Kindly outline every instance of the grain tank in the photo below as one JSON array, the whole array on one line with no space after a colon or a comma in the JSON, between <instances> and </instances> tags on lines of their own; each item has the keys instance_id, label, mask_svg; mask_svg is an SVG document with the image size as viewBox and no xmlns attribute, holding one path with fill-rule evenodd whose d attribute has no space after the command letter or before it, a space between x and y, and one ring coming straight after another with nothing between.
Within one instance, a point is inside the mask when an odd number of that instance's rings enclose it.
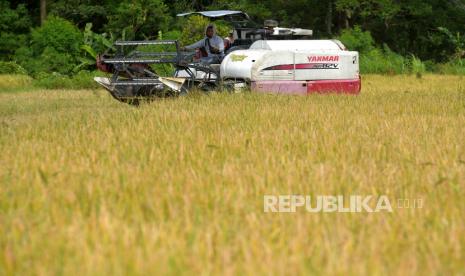
<instances>
[{"instance_id":1,"label":"grain tank","mask_svg":"<svg viewBox=\"0 0 465 276\"><path fill-rule=\"evenodd\" d=\"M336 40L260 40L253 43L249 49L235 51L226 56L221 64L220 75L223 80L233 80L237 83L241 81L250 84L251 90L257 92L267 92L287 94L297 94L304 95L314 93L324 93L333 92L351 94L356 94L360 92L361 84L359 72L359 56L357 51L348 51L340 41Z\"/></svg>"}]
</instances>

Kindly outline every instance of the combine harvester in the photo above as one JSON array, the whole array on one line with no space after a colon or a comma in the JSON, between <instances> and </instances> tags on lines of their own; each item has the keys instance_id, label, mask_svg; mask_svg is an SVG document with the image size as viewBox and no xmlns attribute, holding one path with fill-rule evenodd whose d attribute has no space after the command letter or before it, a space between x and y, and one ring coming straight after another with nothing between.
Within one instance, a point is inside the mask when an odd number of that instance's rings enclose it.
<instances>
[{"instance_id":1,"label":"combine harvester","mask_svg":"<svg viewBox=\"0 0 465 276\"><path fill-rule=\"evenodd\" d=\"M149 100L159 97L184 95L193 89L204 91L238 91L249 88L252 92L305 95L315 93L332 93L359 94L361 86L358 52L348 51L339 40L303 40L304 36L297 40L272 40L266 39L292 38L292 30L307 34L311 30L279 28L287 31L281 36L274 32L268 34L265 30L235 29L235 37L239 31L243 36L237 40L239 47L233 47L220 64L204 64L194 58L194 54L180 51L180 47L177 41L160 40L156 41L117 41L115 45L119 51L113 56L100 56L96 63L99 69L113 74L111 78L96 77L96 81L111 93L113 97L120 101L132 104L138 104L140 100ZM149 52L131 51L127 54L127 47L137 47L146 45L169 46L175 49L170 52ZM157 72L154 67L167 64L174 69L174 74L165 76ZM229 11L215 11L225 13L244 13ZM249 45L243 43L251 40L256 41Z\"/></svg>"},{"instance_id":2,"label":"combine harvester","mask_svg":"<svg viewBox=\"0 0 465 276\"><path fill-rule=\"evenodd\" d=\"M358 52L347 51L342 43L336 40L268 40L254 42L248 50L237 50L226 56L221 65L220 75L223 81L229 80L240 81L250 85L252 91L304 95L314 93L323 93L334 92L352 94L359 94L361 86L361 82L359 73Z\"/></svg>"}]
</instances>

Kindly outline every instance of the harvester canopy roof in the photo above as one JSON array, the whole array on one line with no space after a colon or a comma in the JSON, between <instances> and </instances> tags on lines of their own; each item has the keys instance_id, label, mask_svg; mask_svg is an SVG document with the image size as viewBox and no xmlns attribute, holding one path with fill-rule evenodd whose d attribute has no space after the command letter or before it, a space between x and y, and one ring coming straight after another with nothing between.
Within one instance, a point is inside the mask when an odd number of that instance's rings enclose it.
<instances>
[{"instance_id":1,"label":"harvester canopy roof","mask_svg":"<svg viewBox=\"0 0 465 276\"><path fill-rule=\"evenodd\" d=\"M217 18L232 15L242 15L247 19L249 19L249 16L245 13L241 11L223 10L217 10L215 11L206 11L192 12L177 14L178 17L181 17L190 15L197 14L207 17L212 18Z\"/></svg>"},{"instance_id":2,"label":"harvester canopy roof","mask_svg":"<svg viewBox=\"0 0 465 276\"><path fill-rule=\"evenodd\" d=\"M345 50L345 46L341 42L337 40L259 40L251 44L250 49L254 49L269 50L277 51L281 50L286 51L340 51Z\"/></svg>"}]
</instances>

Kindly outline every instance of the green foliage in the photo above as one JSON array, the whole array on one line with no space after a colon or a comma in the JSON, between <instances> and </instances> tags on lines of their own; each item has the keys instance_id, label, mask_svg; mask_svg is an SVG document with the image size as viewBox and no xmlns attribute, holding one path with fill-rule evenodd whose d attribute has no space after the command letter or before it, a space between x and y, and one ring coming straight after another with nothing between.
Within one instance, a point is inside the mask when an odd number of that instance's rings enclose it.
<instances>
[{"instance_id":1,"label":"green foliage","mask_svg":"<svg viewBox=\"0 0 465 276\"><path fill-rule=\"evenodd\" d=\"M453 55L452 59L458 59L465 58L465 37L458 32L454 34L444 27L438 27L438 31L444 35L447 39L447 41L451 46L455 52Z\"/></svg>"},{"instance_id":2,"label":"green foliage","mask_svg":"<svg viewBox=\"0 0 465 276\"><path fill-rule=\"evenodd\" d=\"M205 30L206 26L210 23L208 19L202 16L198 15L193 15L188 17L184 24L181 32L180 43L183 45L188 45L193 43L205 37Z\"/></svg>"},{"instance_id":3,"label":"green foliage","mask_svg":"<svg viewBox=\"0 0 465 276\"><path fill-rule=\"evenodd\" d=\"M95 29L99 32L104 32L103 26L106 22L106 18L111 10L105 5L104 1L84 0L78 0L80 1L72 0L58 0L53 1L49 1L49 8L49 15L60 17L68 20L75 23L80 28L84 28L87 23L92 23ZM108 5L112 4L111 2L106 4Z\"/></svg>"},{"instance_id":4,"label":"green foliage","mask_svg":"<svg viewBox=\"0 0 465 276\"><path fill-rule=\"evenodd\" d=\"M156 37L159 30L167 31L170 20L167 7L162 0L134 0L132 1L122 1L113 9L113 13L109 16L109 20L106 26L107 30L117 34L117 36L125 36L127 40L136 39L144 39Z\"/></svg>"},{"instance_id":5,"label":"green foliage","mask_svg":"<svg viewBox=\"0 0 465 276\"><path fill-rule=\"evenodd\" d=\"M25 68L30 74L34 76L41 72L58 72L63 74L67 74L71 73L73 69L77 64L77 57L70 55L72 54L58 52L58 51L51 47L46 47L39 55L35 55L32 50L26 47L20 47L16 52L15 58L19 64Z\"/></svg>"},{"instance_id":6,"label":"green foliage","mask_svg":"<svg viewBox=\"0 0 465 276\"><path fill-rule=\"evenodd\" d=\"M439 64L435 65L434 72L442 74L460 75L463 76L465 75L465 59L456 59L458 60L451 61L447 63Z\"/></svg>"},{"instance_id":7,"label":"green foliage","mask_svg":"<svg viewBox=\"0 0 465 276\"><path fill-rule=\"evenodd\" d=\"M0 32L10 32L23 33L27 32L32 25L31 19L28 15L28 12L26 8L26 5L22 4L17 5L16 9L11 9L9 1L4 0L0 0Z\"/></svg>"},{"instance_id":8,"label":"green foliage","mask_svg":"<svg viewBox=\"0 0 465 276\"><path fill-rule=\"evenodd\" d=\"M42 52L38 58L41 62L41 66L38 68L40 72L58 72L64 74L70 73L74 67L76 63L76 54L67 53L59 51L52 47L46 47Z\"/></svg>"},{"instance_id":9,"label":"green foliage","mask_svg":"<svg viewBox=\"0 0 465 276\"><path fill-rule=\"evenodd\" d=\"M0 60L5 60L9 61L14 59L14 54L16 49L23 46L28 44L28 36L24 34L17 34L13 33L1 32L0 35L1 36L0 43L0 56Z\"/></svg>"},{"instance_id":10,"label":"green foliage","mask_svg":"<svg viewBox=\"0 0 465 276\"><path fill-rule=\"evenodd\" d=\"M419 77L426 72L426 65L417 57L412 54L410 58L406 58L394 52L385 44L384 44L382 49L376 47L370 32L362 30L359 26L356 26L352 29L344 30L338 38L350 50L360 51L360 69L361 73L392 74L396 74L411 73L415 74Z\"/></svg>"},{"instance_id":11,"label":"green foliage","mask_svg":"<svg viewBox=\"0 0 465 276\"><path fill-rule=\"evenodd\" d=\"M26 46L23 46L17 49L16 50L14 56L14 60L24 68L25 68L27 72L32 74L35 70L31 69L40 66L40 63L34 55L32 50L31 48Z\"/></svg>"},{"instance_id":12,"label":"green foliage","mask_svg":"<svg viewBox=\"0 0 465 276\"><path fill-rule=\"evenodd\" d=\"M348 10L352 12L353 12L359 8L361 4L359 0L337 0L336 2L335 0L335 5L336 9L340 11L344 11Z\"/></svg>"},{"instance_id":13,"label":"green foliage","mask_svg":"<svg viewBox=\"0 0 465 276\"><path fill-rule=\"evenodd\" d=\"M69 22L63 19L55 17L49 17L45 23L39 28L32 30L32 39L31 48L25 47L21 47L16 51L15 58L29 73L35 75L41 72L58 72L62 74L69 74L78 63L78 58L80 54L80 47L82 40L82 35L78 29Z\"/></svg>"},{"instance_id":14,"label":"green foliage","mask_svg":"<svg viewBox=\"0 0 465 276\"><path fill-rule=\"evenodd\" d=\"M109 39L107 33L99 34L92 32L92 23L87 23L83 35L84 41L80 48L81 50L81 54L78 58L80 64L74 67L73 71L76 72L80 71L84 69L95 69L97 55L105 52L109 50L115 50L113 44L115 39L111 34Z\"/></svg>"},{"instance_id":15,"label":"green foliage","mask_svg":"<svg viewBox=\"0 0 465 276\"><path fill-rule=\"evenodd\" d=\"M366 53L361 53L360 60L360 73L391 74L398 74L407 73L408 69L407 62L405 58L393 52L385 45L384 49L380 49L376 48Z\"/></svg>"},{"instance_id":16,"label":"green foliage","mask_svg":"<svg viewBox=\"0 0 465 276\"><path fill-rule=\"evenodd\" d=\"M47 48L52 48L58 52L74 54L79 53L82 36L81 32L70 22L64 19L57 17L49 17L42 26L32 31L32 46L34 53L42 53Z\"/></svg>"},{"instance_id":17,"label":"green foliage","mask_svg":"<svg viewBox=\"0 0 465 276\"><path fill-rule=\"evenodd\" d=\"M232 27L228 22L220 20L218 20L214 22L214 23L216 27L217 35L223 38L227 36L232 29Z\"/></svg>"},{"instance_id":18,"label":"green foliage","mask_svg":"<svg viewBox=\"0 0 465 276\"><path fill-rule=\"evenodd\" d=\"M374 41L369 31L362 31L361 26L356 26L352 29L343 30L341 34L338 38L347 48L351 50L358 51L361 53L368 53L375 49Z\"/></svg>"},{"instance_id":19,"label":"green foliage","mask_svg":"<svg viewBox=\"0 0 465 276\"><path fill-rule=\"evenodd\" d=\"M170 30L172 31L164 32L160 31L158 34L158 39L163 40L179 40L179 39L181 36L181 31L177 30Z\"/></svg>"},{"instance_id":20,"label":"green foliage","mask_svg":"<svg viewBox=\"0 0 465 276\"><path fill-rule=\"evenodd\" d=\"M108 49L114 49L113 44L115 40L113 36L106 33L100 34L95 33L91 30L93 26L92 23L87 23L83 33L84 45L89 47L80 47L88 53L95 59L97 53L101 53Z\"/></svg>"},{"instance_id":21,"label":"green foliage","mask_svg":"<svg viewBox=\"0 0 465 276\"><path fill-rule=\"evenodd\" d=\"M20 3L15 9L11 9L9 1L0 0L0 60L11 60L13 57L15 49L27 44L28 38L27 34L32 24L25 5Z\"/></svg>"},{"instance_id":22,"label":"green foliage","mask_svg":"<svg viewBox=\"0 0 465 276\"><path fill-rule=\"evenodd\" d=\"M413 55L412 54L410 61L410 67L411 73L416 74L417 77L421 77L426 71L426 65L418 58Z\"/></svg>"},{"instance_id":23,"label":"green foliage","mask_svg":"<svg viewBox=\"0 0 465 276\"><path fill-rule=\"evenodd\" d=\"M225 9L246 11L259 26L266 19L277 19L282 27L298 27L314 29L315 39L332 37L333 32L351 50L360 51L360 67L362 73L378 73L391 74L406 73L421 74L431 72L459 74L464 72L465 42L463 27L465 23L465 1L423 0L396 1L392 0L331 0L327 1L309 0L282 1L238 0L173 1L159 0L107 0L103 1L89 0L59 0L47 1L49 17L45 24L39 28L39 1L27 1L27 5L22 1L0 0L0 61L14 61L34 77L41 72L56 72L62 75L71 75L84 69L92 71L95 67L95 56L111 49L114 39L179 39L182 46L203 39L205 26L210 23L208 19L200 16L181 18L175 17L177 13L191 11ZM218 36L225 37L231 28L226 21L215 20ZM8 66L2 64L5 71L24 72ZM157 48L141 47L136 50L161 51ZM157 71L167 69L162 66L155 66Z\"/></svg>"},{"instance_id":24,"label":"green foliage","mask_svg":"<svg viewBox=\"0 0 465 276\"><path fill-rule=\"evenodd\" d=\"M23 74L23 75L27 74L26 70L15 62L4 62L0 61L0 74Z\"/></svg>"},{"instance_id":25,"label":"green foliage","mask_svg":"<svg viewBox=\"0 0 465 276\"><path fill-rule=\"evenodd\" d=\"M366 20L371 18L376 17L387 23L400 12L401 8L400 4L397 3L397 1L389 0L364 1L362 0L336 0L335 3L336 10L344 14L350 20L357 15Z\"/></svg>"},{"instance_id":26,"label":"green foliage","mask_svg":"<svg viewBox=\"0 0 465 276\"><path fill-rule=\"evenodd\" d=\"M51 89L94 89L99 87L97 83L93 79L96 75L102 75L98 72L81 71L71 76L63 75L58 73L54 73L50 74L42 72L37 75L33 82L34 86L42 88Z\"/></svg>"},{"instance_id":27,"label":"green foliage","mask_svg":"<svg viewBox=\"0 0 465 276\"><path fill-rule=\"evenodd\" d=\"M370 32L362 30L359 26L355 26L353 29L349 29L342 31L341 35L337 38L350 50L358 51L360 54L360 69L361 73L392 74L399 74L406 73L408 70L407 60L403 57L395 53L386 45L384 45L383 49L376 47Z\"/></svg>"},{"instance_id":28,"label":"green foliage","mask_svg":"<svg viewBox=\"0 0 465 276\"><path fill-rule=\"evenodd\" d=\"M205 29L211 22L205 17L198 15L192 15L187 18L183 24L183 27L181 32L180 41L182 45L188 45L200 40L205 37ZM231 27L227 22L217 20L213 24L215 25L218 36L222 37L226 37Z\"/></svg>"}]
</instances>

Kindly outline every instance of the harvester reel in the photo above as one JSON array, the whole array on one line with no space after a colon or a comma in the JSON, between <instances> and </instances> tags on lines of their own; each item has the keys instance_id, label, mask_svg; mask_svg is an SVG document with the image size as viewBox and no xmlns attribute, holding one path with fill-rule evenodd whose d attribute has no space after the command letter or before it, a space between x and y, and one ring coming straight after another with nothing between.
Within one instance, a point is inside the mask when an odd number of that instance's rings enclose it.
<instances>
[{"instance_id":1,"label":"harvester reel","mask_svg":"<svg viewBox=\"0 0 465 276\"><path fill-rule=\"evenodd\" d=\"M120 49L118 53L112 57L104 56L99 57L97 61L98 68L104 71L113 73L112 78L106 78L98 77L94 78L97 82L110 92L113 97L118 100L125 103L137 105L142 101L149 101L160 98L180 96L188 94L190 89L195 88L208 92L214 90L218 86L219 70L206 64L189 62L192 58L193 54L188 54L180 52L177 41L161 40L156 41L118 41L114 44ZM134 51L125 56L123 48L126 46L137 46L139 45L174 45L176 48L176 52L142 52ZM150 67L154 64L171 64L176 70L175 76L161 76ZM177 76L179 72L185 72L182 77ZM203 76L198 78L198 72Z\"/></svg>"}]
</instances>

